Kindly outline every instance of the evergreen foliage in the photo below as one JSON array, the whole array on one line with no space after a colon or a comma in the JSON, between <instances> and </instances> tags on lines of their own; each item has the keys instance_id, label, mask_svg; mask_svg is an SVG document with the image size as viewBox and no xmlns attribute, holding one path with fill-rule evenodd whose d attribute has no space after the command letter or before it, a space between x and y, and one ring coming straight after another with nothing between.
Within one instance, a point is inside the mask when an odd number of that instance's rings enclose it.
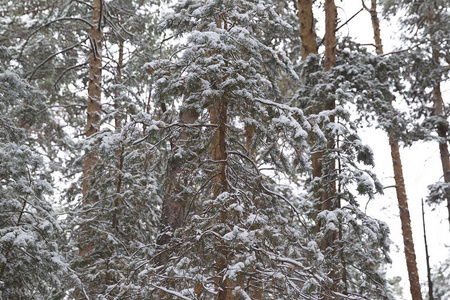
<instances>
[{"instance_id":1,"label":"evergreen foliage","mask_svg":"<svg viewBox=\"0 0 450 300\"><path fill-rule=\"evenodd\" d=\"M433 51L438 51L442 64L449 57L446 1L385 1L387 11L408 10L407 26L419 26L419 34L407 42L414 46L407 52L380 57L371 54L347 37L337 43L336 65L326 72L320 51L302 61L297 14L292 2L269 0L102 1L102 112L99 131L84 139L87 96L92 3L84 1L0 1L0 204L0 299L318 299L338 297L345 299L388 299L392 297L384 273L389 257L389 229L387 224L373 218L359 207L360 200L384 193L382 185L370 168L374 165L373 152L358 135L358 128L372 124L390 133L407 146L420 139L448 142L430 133L440 124L447 124L447 115L434 115L429 90L448 79L448 70L433 59ZM95 155L87 194L81 193L84 155ZM450 191L446 182L430 186L430 201L440 202ZM322 152L322 175L313 177L312 153ZM399 95L407 99L412 111L402 113L391 105ZM431 7L439 12L439 24L419 23ZM324 193L334 205L332 210L321 208ZM448 273L443 264L443 273L434 277L443 283ZM330 234L336 237L328 248L324 242Z\"/></svg>"},{"instance_id":2,"label":"evergreen foliage","mask_svg":"<svg viewBox=\"0 0 450 300\"><path fill-rule=\"evenodd\" d=\"M41 299L48 298L57 299L63 297L63 278L67 276L69 268L58 250L57 237L62 231L55 217L50 200L53 190L39 145L31 136L45 130L45 121L51 117L45 113L44 94L29 85L13 72L0 69L0 205L1 209L0 216L0 295L1 299Z\"/></svg>"}]
</instances>

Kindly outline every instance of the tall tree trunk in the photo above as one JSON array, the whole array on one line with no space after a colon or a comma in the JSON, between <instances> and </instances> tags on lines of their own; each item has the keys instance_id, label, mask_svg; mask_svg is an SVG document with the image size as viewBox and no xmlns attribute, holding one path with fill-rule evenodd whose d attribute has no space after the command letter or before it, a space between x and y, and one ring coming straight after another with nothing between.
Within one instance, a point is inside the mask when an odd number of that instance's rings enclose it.
<instances>
[{"instance_id":1,"label":"tall tree trunk","mask_svg":"<svg viewBox=\"0 0 450 300\"><path fill-rule=\"evenodd\" d=\"M447 139L448 139L447 134L449 130L449 125L445 117L444 110L444 103L441 91L440 79L436 81L436 84L433 88L433 93L434 115L441 118L438 123L437 128L437 133L440 139L439 144L440 156L444 179L445 183L450 183L450 159L448 146ZM436 48L437 46L433 41L431 45L432 49L432 57L434 64L436 68L440 68L440 53ZM450 189L447 188L445 196L447 201L448 215L449 226L450 224ZM429 22L431 26L435 21L436 16L429 10Z\"/></svg>"},{"instance_id":2,"label":"tall tree trunk","mask_svg":"<svg viewBox=\"0 0 450 300\"><path fill-rule=\"evenodd\" d=\"M336 58L336 39L337 17L337 9L334 0L325 0L325 63L324 69L327 73L331 68L335 66ZM338 208L339 203L336 197L336 182L331 178L326 181L323 194L321 211L332 211ZM320 245L322 250L332 251L330 253L331 258L336 258L337 252L335 242L338 238L338 232L334 231L330 233L327 233ZM337 270L335 266L332 265L329 276L334 282L330 289L334 292L340 292L338 285L341 276L339 270ZM322 162L327 165L321 167L330 175L335 171L335 160ZM335 140L333 136L327 134L327 150L331 150L335 148ZM331 110L335 109L335 100L326 100L324 107L325 110ZM335 119L334 115L330 115L330 122L334 123ZM325 299L336 299L333 297L325 296Z\"/></svg>"},{"instance_id":3,"label":"tall tree trunk","mask_svg":"<svg viewBox=\"0 0 450 300\"><path fill-rule=\"evenodd\" d=\"M311 54L317 54L318 52L317 37L314 24L314 18L312 6L312 0L298 0L297 4L298 12L298 17L300 28L299 27L300 36L302 44L302 60L304 60ZM313 170L313 177L316 178L322 176L322 166L321 162L323 155L323 151L317 151L311 155L312 166ZM319 112L322 108L318 108Z\"/></svg>"},{"instance_id":4,"label":"tall tree trunk","mask_svg":"<svg viewBox=\"0 0 450 300\"><path fill-rule=\"evenodd\" d=\"M216 99L210 108L210 120L211 124L215 124L219 126L214 133L211 145L211 159L217 164L216 173L212 179L213 185L212 197L215 199L223 192L227 190L227 181L226 168L227 164L226 141L227 106L226 102L222 99ZM217 272L221 275L228 267L229 252L226 245L220 240L216 240L217 257L216 264ZM220 300L230 300L234 299L233 292L234 285L229 278L222 280L221 276L218 276L217 281L219 287L218 298ZM220 224L226 224L228 219L227 210L224 208L220 210Z\"/></svg>"},{"instance_id":5,"label":"tall tree trunk","mask_svg":"<svg viewBox=\"0 0 450 300\"><path fill-rule=\"evenodd\" d=\"M422 296L420 288L420 284L416 260L413 237L412 234L411 223L403 174L402 165L399 148L399 144L397 138L393 132L388 132L389 143L391 150L391 154L393 166L397 198L399 207L403 239L405 251L405 255L410 285L410 289L413 300L422 300ZM362 2L365 9L370 13L371 17L374 34L374 38L378 54L383 54L383 46L380 32L379 19L377 13L377 4L376 0L371 0L371 8L366 7L364 0Z\"/></svg>"},{"instance_id":6,"label":"tall tree trunk","mask_svg":"<svg viewBox=\"0 0 450 300\"><path fill-rule=\"evenodd\" d=\"M314 17L312 7L313 1L309 0L298 0L297 4L300 29L300 35L302 43L302 60L304 60L311 54L318 54L317 38L314 23ZM325 0L325 66L324 70L328 71L335 66L336 56L336 45L337 9L334 0ZM333 181L324 183L322 187L323 191L320 197L321 203L319 209L323 211L336 209L339 205L336 198L336 183ZM311 157L314 178L319 178L325 175L324 172L334 172L335 166L335 160L324 162L324 150L320 150L313 153ZM337 253L335 247L335 242L338 237L338 233L334 232L326 235L319 245L323 251L331 249L331 256L335 257ZM327 101L315 107L315 112L317 113L323 110L333 110L335 107L335 101ZM338 292L337 282L339 281L338 277L340 277L338 270L333 268L330 272L329 277L333 280L332 291ZM327 136L328 141L326 149L330 150L335 148L335 139L331 136ZM321 230L322 225L318 222L317 226L317 230ZM334 116L331 116L329 121L334 122ZM334 297L326 296L325 299L331 299Z\"/></svg>"},{"instance_id":7,"label":"tall tree trunk","mask_svg":"<svg viewBox=\"0 0 450 300\"><path fill-rule=\"evenodd\" d=\"M102 66L102 42L103 38L102 27L102 0L94 0L93 7L93 26L90 33L90 45L91 43L89 58L89 77L88 90L87 113L87 120L85 132L87 138L98 132L99 128L98 122L100 121L101 111L101 88ZM90 191L90 186L89 182L92 175L91 169L94 166L98 159L96 153L90 153L85 156L83 170L83 183L82 192L84 197L87 198ZM89 197L88 202L95 200L95 197Z\"/></svg>"},{"instance_id":8,"label":"tall tree trunk","mask_svg":"<svg viewBox=\"0 0 450 300\"><path fill-rule=\"evenodd\" d=\"M169 158L167 169L168 175L168 190L163 200L160 225L160 232L156 243L161 246L167 244L171 239L172 233L183 225L186 205L186 199L183 199L180 195L183 190L183 185L180 177L183 165L183 159L173 156ZM190 108L181 109L179 118L180 124L193 124L197 120L199 116L197 111ZM178 139L175 143L174 148L182 147L189 139L189 134L187 133L185 128L182 128ZM157 258L157 263L161 265L167 262L169 255L167 252L162 252Z\"/></svg>"},{"instance_id":9,"label":"tall tree trunk","mask_svg":"<svg viewBox=\"0 0 450 300\"><path fill-rule=\"evenodd\" d=\"M443 118L439 122L437 126L437 132L440 139L439 146L441 162L444 178L445 183L450 184L450 157L447 140L448 140L447 133L449 131L449 127L444 115L444 109L443 100L441 90L440 83L438 83L433 89L434 111L434 115ZM446 192L445 197L447 201L449 227L450 229L450 189L447 189ZM436 61L440 60L437 57Z\"/></svg>"},{"instance_id":10,"label":"tall tree trunk","mask_svg":"<svg viewBox=\"0 0 450 300\"><path fill-rule=\"evenodd\" d=\"M427 238L425 220L425 215L423 199L422 199L421 203L422 209L422 219L424 236L424 240L426 259L427 270L428 286L428 291L429 299L427 300L434 300L433 291L433 284L431 276L431 271L429 259L430 258L428 248Z\"/></svg>"},{"instance_id":11,"label":"tall tree trunk","mask_svg":"<svg viewBox=\"0 0 450 300\"><path fill-rule=\"evenodd\" d=\"M122 179L123 157L123 151L120 149L115 151L115 155L117 160L116 165L116 180L115 184L116 188L116 193L114 205L114 210L112 222L113 229L117 232L118 224L118 220L117 215L119 211L119 207L121 206L121 199L120 195L122 186ZM115 124L115 132L120 133L122 129L122 122L124 118L124 115L122 111L119 111L122 109L117 99L120 97L120 89L116 88L114 108L116 112L114 120ZM119 35L119 54L116 68L115 83L117 85L121 84L122 80L123 57L124 51L124 41Z\"/></svg>"},{"instance_id":12,"label":"tall tree trunk","mask_svg":"<svg viewBox=\"0 0 450 300\"><path fill-rule=\"evenodd\" d=\"M85 131L86 138L88 138L99 131L99 124L101 113L101 90L102 68L102 45L103 37L102 28L103 6L103 0L94 0L93 5L93 27L91 28L90 37L89 70L88 95L87 106L87 121ZM83 182L82 187L83 203L86 204L98 201L98 197L90 188L90 182L93 170L92 170L98 159L96 151L91 151L85 155L83 167ZM80 245L79 255L85 255L91 251L93 247L93 243L92 241L85 245Z\"/></svg>"},{"instance_id":13,"label":"tall tree trunk","mask_svg":"<svg viewBox=\"0 0 450 300\"><path fill-rule=\"evenodd\" d=\"M416 261L414 243L411 226L411 221L409 211L407 198L403 174L398 141L393 133L388 133L389 137L389 142L391 150L391 154L393 165L395 184L396 182L396 191L400 213L402 231L405 255L410 285L410 289L413 300L422 300L422 293L421 295L419 276Z\"/></svg>"}]
</instances>

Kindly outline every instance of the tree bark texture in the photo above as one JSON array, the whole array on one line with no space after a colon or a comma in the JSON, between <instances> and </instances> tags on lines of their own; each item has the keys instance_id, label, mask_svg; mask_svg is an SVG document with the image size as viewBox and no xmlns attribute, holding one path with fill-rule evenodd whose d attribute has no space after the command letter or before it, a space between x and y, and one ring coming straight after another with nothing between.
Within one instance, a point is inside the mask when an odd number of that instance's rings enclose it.
<instances>
[{"instance_id":1,"label":"tree bark texture","mask_svg":"<svg viewBox=\"0 0 450 300\"><path fill-rule=\"evenodd\" d=\"M311 0L297 0L298 17L300 28L300 35L302 43L302 59L304 60L311 54L318 54L317 38L315 30L313 13ZM335 65L336 57L336 45L337 9L334 0L325 0L325 71L329 71ZM323 193L320 195L321 205L317 208L323 211L336 209L339 205L335 198L336 192L336 182L327 182L322 185ZM333 172L335 168L335 161L324 162L324 150L318 150L311 155L312 166L313 170L313 177L318 178L329 174L324 174L325 169L329 172ZM333 257L337 254L334 248L334 243L337 238L337 233L333 232L326 235L321 242L320 246L323 251L333 249L331 254ZM317 106L315 110L317 113L323 110L333 110L335 107L335 101L324 100L324 102ZM329 276L334 282L331 287L331 291L338 292L337 284L339 275L337 270L333 268L330 272ZM335 141L333 137L327 135L328 141L326 148L330 150L335 148ZM316 226L317 230L322 230L320 222ZM329 294L324 299L334 299ZM331 116L329 121L334 122L334 116Z\"/></svg>"},{"instance_id":2,"label":"tree bark texture","mask_svg":"<svg viewBox=\"0 0 450 300\"><path fill-rule=\"evenodd\" d=\"M391 149L392 162L393 162L394 177L396 185L396 192L399 206L404 248L410 286L410 290L413 300L422 300L422 296L420 288L420 284L416 260L410 217L406 192L402 168L402 164L400 154L398 142L392 133L389 133L389 142Z\"/></svg>"},{"instance_id":3,"label":"tree bark texture","mask_svg":"<svg viewBox=\"0 0 450 300\"><path fill-rule=\"evenodd\" d=\"M314 19L312 7L312 0L298 0L297 4L298 12L298 17L300 28L300 36L302 44L302 60L304 60L311 54L318 54L317 38L316 31L315 33Z\"/></svg>"},{"instance_id":4,"label":"tree bark texture","mask_svg":"<svg viewBox=\"0 0 450 300\"><path fill-rule=\"evenodd\" d=\"M87 119L85 131L86 139L99 131L99 124L101 113L101 94L102 72L102 47L103 37L102 28L103 6L103 0L94 0L93 5L93 26L90 32L89 72L87 111ZM85 154L83 166L83 181L82 186L83 204L87 204L98 201L98 196L90 190L90 182L92 175L94 166L98 160L97 151L91 151ZM79 255L84 256L91 252L93 248L93 241L79 246ZM90 228L83 234L90 235Z\"/></svg>"},{"instance_id":5,"label":"tree bark texture","mask_svg":"<svg viewBox=\"0 0 450 300\"><path fill-rule=\"evenodd\" d=\"M334 0L326 0L325 3L325 71L329 71L331 68L335 66L336 58L336 39L337 17L337 9Z\"/></svg>"},{"instance_id":6,"label":"tree bark texture","mask_svg":"<svg viewBox=\"0 0 450 300\"><path fill-rule=\"evenodd\" d=\"M87 113L87 119L85 131L85 134L87 138L99 131L99 124L101 113L101 90L102 68L102 43L103 39L102 26L102 19L103 9L102 0L94 0L93 5L93 26L90 32L90 44L91 44L89 56L89 75L88 90ZM90 186L89 182L92 175L92 169L98 159L97 155L93 152L86 154L84 159L83 172L83 180L82 193L86 203L97 200L95 196L88 196L90 190Z\"/></svg>"},{"instance_id":7,"label":"tree bark texture","mask_svg":"<svg viewBox=\"0 0 450 300\"><path fill-rule=\"evenodd\" d=\"M337 9L334 0L325 0L325 54L324 71L328 72L335 66L336 58L336 39L337 17ZM336 198L336 182L332 179L327 179L324 189L324 193L323 197L321 211L332 211L338 208L338 202ZM335 242L338 237L338 232L334 232L334 231L326 234L320 246L322 250L328 250L332 249L331 256L335 258L337 254ZM333 280L333 284L331 287L331 292L341 292L338 286L339 278L341 275L339 270L332 266L328 277ZM332 110L335 108L335 104L334 100L325 99L324 110ZM328 135L327 151L335 148L335 141L334 136ZM334 172L335 168L335 160L326 161L327 167L326 165L327 172ZM334 123L335 119L334 115L330 115L330 122ZM331 297L326 294L325 299L334 299L334 296Z\"/></svg>"},{"instance_id":8,"label":"tree bark texture","mask_svg":"<svg viewBox=\"0 0 450 300\"><path fill-rule=\"evenodd\" d=\"M411 221L409 211L405 184L404 179L401 159L398 140L397 140L393 132L388 132L389 143L390 147L393 166L395 185L396 183L396 193L400 212L400 216L405 253L411 294L413 300L422 300L422 296L420 288L420 283L419 279L415 252L411 226ZM371 8L366 7L364 0L362 2L364 7L370 14L373 28L374 36L377 52L379 55L383 54L383 47L377 11L377 4L376 0L371 0Z\"/></svg>"},{"instance_id":9,"label":"tree bark texture","mask_svg":"<svg viewBox=\"0 0 450 300\"><path fill-rule=\"evenodd\" d=\"M315 31L314 18L312 6L313 2L312 0L298 0L297 4L300 36L302 44L302 60L306 60L307 57L311 54L318 54L317 36ZM322 165L321 161L323 156L323 151L317 151L311 155L312 164L313 172L313 177L318 178L322 176ZM319 112L322 108L318 108Z\"/></svg>"},{"instance_id":10,"label":"tree bark texture","mask_svg":"<svg viewBox=\"0 0 450 300\"><path fill-rule=\"evenodd\" d=\"M161 246L167 244L171 239L172 233L183 225L185 213L186 201L181 195L183 189L182 176L181 176L184 158L178 158L173 156L169 158L167 169L168 175L168 190L163 200L160 224L160 233L157 239L157 244ZM199 115L197 111L188 108L181 110L179 118L180 124L193 124L198 119ZM189 133L182 127L178 139L175 143L175 149L184 145L190 138ZM167 262L169 253L163 251L157 259L159 264L163 264Z\"/></svg>"},{"instance_id":11,"label":"tree bark texture","mask_svg":"<svg viewBox=\"0 0 450 300\"><path fill-rule=\"evenodd\" d=\"M218 126L213 135L211 146L211 157L217 166L215 173L212 180L213 186L212 196L214 200L223 192L227 190L227 181L226 168L227 164L226 141L227 106L227 103L222 99L216 99L210 108L210 123L218 125ZM219 275L216 280L219 288L217 300L230 300L234 299L233 290L235 285L231 280L227 278L223 280L222 277L228 266L229 252L226 245L220 240L216 240L217 257L216 262L216 268ZM224 208L220 210L220 224L226 224L228 218L226 209Z\"/></svg>"}]
</instances>

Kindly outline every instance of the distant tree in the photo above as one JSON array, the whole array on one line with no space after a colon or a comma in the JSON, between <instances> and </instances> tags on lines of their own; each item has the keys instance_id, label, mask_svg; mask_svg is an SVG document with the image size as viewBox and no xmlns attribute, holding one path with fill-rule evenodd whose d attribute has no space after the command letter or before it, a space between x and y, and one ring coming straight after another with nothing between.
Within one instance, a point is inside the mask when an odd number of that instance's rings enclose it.
<instances>
[{"instance_id":1,"label":"distant tree","mask_svg":"<svg viewBox=\"0 0 450 300\"><path fill-rule=\"evenodd\" d=\"M419 276L417 267L413 236L412 235L411 221L409 211L405 184L404 182L403 171L400 153L399 138L394 130L387 130L393 166L396 191L400 214L405 255L412 299L422 299L422 293L421 295ZM365 5L364 0L363 2L364 8L370 13L374 35L374 40L377 52L379 55L383 54L383 45L380 30L380 23L377 12L377 0L372 0L370 8Z\"/></svg>"},{"instance_id":2,"label":"distant tree","mask_svg":"<svg viewBox=\"0 0 450 300\"><path fill-rule=\"evenodd\" d=\"M450 33L450 13L448 0L410 0L398 2L385 1L384 10L387 15L392 15L399 10L405 10L405 16L400 21L405 30L403 39L409 48L402 54L402 59L407 61L403 69L404 78L412 84L404 93L409 102L411 113L416 120L414 135L416 139L429 140L436 140L439 144L440 157L443 173L443 181L430 186L430 201L439 203L446 201L448 210L449 226L450 224L450 159L448 147L448 133L449 129L448 116L448 107L445 103L442 95L441 86L449 80L450 43L447 37ZM416 32L411 36L410 32Z\"/></svg>"}]
</instances>

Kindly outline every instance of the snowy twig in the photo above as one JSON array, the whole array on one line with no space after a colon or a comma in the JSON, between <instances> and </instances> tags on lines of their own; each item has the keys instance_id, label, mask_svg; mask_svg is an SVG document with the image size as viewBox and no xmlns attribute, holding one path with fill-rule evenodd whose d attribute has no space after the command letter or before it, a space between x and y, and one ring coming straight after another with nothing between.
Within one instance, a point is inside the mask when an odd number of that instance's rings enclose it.
<instances>
[{"instance_id":1,"label":"snowy twig","mask_svg":"<svg viewBox=\"0 0 450 300\"><path fill-rule=\"evenodd\" d=\"M37 66L33 71L31 75L29 76L28 80L31 80L38 69L48 62L50 60L56 56L67 51L71 50L76 47L83 43L88 39L86 37L85 39L81 41L58 52L51 55Z\"/></svg>"},{"instance_id":2,"label":"snowy twig","mask_svg":"<svg viewBox=\"0 0 450 300\"><path fill-rule=\"evenodd\" d=\"M192 299L185 296L175 291L169 290L163 287L155 285L156 284L150 283L150 285L169 294L173 295L179 298L186 300L192 300Z\"/></svg>"},{"instance_id":3,"label":"snowy twig","mask_svg":"<svg viewBox=\"0 0 450 300\"><path fill-rule=\"evenodd\" d=\"M20 53L18 57L18 61L22 57L25 46L27 45L32 36L33 36L38 32L44 28L54 23L61 21L71 20L80 21L90 26L90 28L93 28L95 26L86 20L81 18L71 17L65 17L61 18L55 19L41 26L32 32L28 37L22 46L21 49Z\"/></svg>"}]
</instances>

